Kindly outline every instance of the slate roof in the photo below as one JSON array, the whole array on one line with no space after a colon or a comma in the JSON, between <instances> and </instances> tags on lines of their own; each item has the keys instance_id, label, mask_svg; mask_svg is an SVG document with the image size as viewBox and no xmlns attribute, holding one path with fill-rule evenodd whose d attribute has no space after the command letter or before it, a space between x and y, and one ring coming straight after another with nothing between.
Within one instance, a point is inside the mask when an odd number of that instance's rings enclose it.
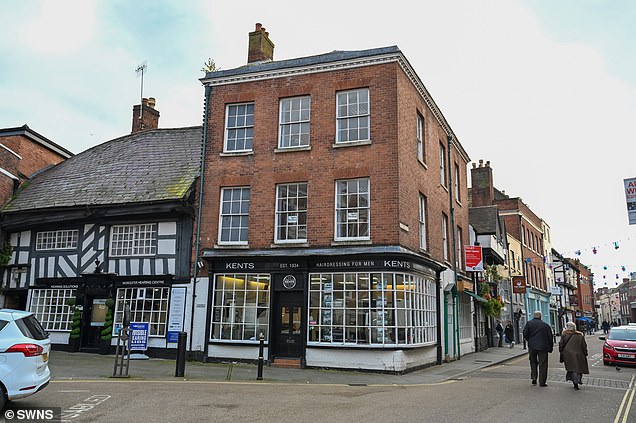
<instances>
[{"instance_id":1,"label":"slate roof","mask_svg":"<svg viewBox=\"0 0 636 423\"><path fill-rule=\"evenodd\" d=\"M400 49L396 46L391 46L364 50L348 51L333 51L328 53L299 58L276 61L253 62L233 69L215 71L207 73L201 80L210 79L222 78L257 72L264 72L289 68L309 66L340 61L351 60L387 54L394 54L401 53Z\"/></svg>"},{"instance_id":2,"label":"slate roof","mask_svg":"<svg viewBox=\"0 0 636 423\"><path fill-rule=\"evenodd\" d=\"M155 129L136 133L108 141L80 153L41 173L32 179L2 211L6 213L52 208L140 203L180 200L187 196L199 174L202 146L202 127L195 127L168 129Z\"/></svg>"},{"instance_id":3,"label":"slate roof","mask_svg":"<svg viewBox=\"0 0 636 423\"><path fill-rule=\"evenodd\" d=\"M497 206L483 206L481 207L473 207L469 208L469 221L477 234L497 234L497 229L499 218Z\"/></svg>"}]
</instances>

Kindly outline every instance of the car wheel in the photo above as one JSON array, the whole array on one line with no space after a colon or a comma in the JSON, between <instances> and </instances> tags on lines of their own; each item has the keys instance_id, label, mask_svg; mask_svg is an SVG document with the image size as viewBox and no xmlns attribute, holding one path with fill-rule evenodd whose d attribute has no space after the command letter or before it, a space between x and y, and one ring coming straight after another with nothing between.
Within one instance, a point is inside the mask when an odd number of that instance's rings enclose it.
<instances>
[{"instance_id":1,"label":"car wheel","mask_svg":"<svg viewBox=\"0 0 636 423\"><path fill-rule=\"evenodd\" d=\"M603 360L603 364L607 366L610 365L609 361Z\"/></svg>"}]
</instances>

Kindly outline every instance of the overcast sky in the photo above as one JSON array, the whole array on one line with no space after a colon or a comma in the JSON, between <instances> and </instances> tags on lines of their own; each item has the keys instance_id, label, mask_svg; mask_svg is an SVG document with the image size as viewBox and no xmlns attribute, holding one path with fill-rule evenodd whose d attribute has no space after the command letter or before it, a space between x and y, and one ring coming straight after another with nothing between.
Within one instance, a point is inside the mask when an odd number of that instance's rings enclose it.
<instances>
[{"instance_id":1,"label":"overcast sky","mask_svg":"<svg viewBox=\"0 0 636 423\"><path fill-rule=\"evenodd\" d=\"M274 60L307 56L337 50L355 50L396 45L402 50L434 98L473 162L490 160L496 187L514 197L519 197L551 225L554 248L591 266L596 275L596 286L613 286L631 271L636 271L636 225L628 225L623 179L636 177L634 127L636 116L636 2L629 0L431 0L375 2L325 0L321 2L180 0L176 1L24 0L2 4L0 12L0 128L28 125L32 129L75 153L131 132L132 105L140 103L141 87L135 69L145 61L143 96L156 98L161 115L159 124L162 128L201 125L203 109L202 66L209 57L225 70L247 63L247 35L260 21L275 44Z\"/></svg>"}]
</instances>

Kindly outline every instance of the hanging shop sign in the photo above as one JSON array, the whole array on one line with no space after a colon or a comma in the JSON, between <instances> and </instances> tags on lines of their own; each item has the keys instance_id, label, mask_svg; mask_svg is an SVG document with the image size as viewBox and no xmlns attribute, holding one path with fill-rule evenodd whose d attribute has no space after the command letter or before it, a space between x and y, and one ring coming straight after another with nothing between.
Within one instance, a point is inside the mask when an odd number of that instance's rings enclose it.
<instances>
[{"instance_id":1,"label":"hanging shop sign","mask_svg":"<svg viewBox=\"0 0 636 423\"><path fill-rule=\"evenodd\" d=\"M468 245L469 246L464 246L466 270L469 271L484 271L483 262L483 256L482 247L478 246Z\"/></svg>"},{"instance_id":2,"label":"hanging shop sign","mask_svg":"<svg viewBox=\"0 0 636 423\"><path fill-rule=\"evenodd\" d=\"M636 178L630 178L628 179L624 179L624 185L627 205L629 225L636 224Z\"/></svg>"},{"instance_id":3,"label":"hanging shop sign","mask_svg":"<svg viewBox=\"0 0 636 423\"><path fill-rule=\"evenodd\" d=\"M512 276L513 293L518 294L525 294L526 292L526 282L525 277L521 276Z\"/></svg>"}]
</instances>

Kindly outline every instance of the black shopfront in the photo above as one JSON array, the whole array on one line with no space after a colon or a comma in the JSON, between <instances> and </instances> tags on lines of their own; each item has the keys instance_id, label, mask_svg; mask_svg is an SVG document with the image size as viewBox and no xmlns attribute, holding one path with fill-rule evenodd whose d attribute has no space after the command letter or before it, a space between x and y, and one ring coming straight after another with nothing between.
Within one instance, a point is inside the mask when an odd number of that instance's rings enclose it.
<instances>
[{"instance_id":1,"label":"black shopfront","mask_svg":"<svg viewBox=\"0 0 636 423\"><path fill-rule=\"evenodd\" d=\"M367 248L364 253L351 250L276 250L244 253L216 250L203 252L209 264L210 288L208 292L208 305L206 359L212 361L232 358L252 361L261 333L265 339L266 359L271 362L280 359L296 359L303 366L308 365L307 349L366 348L403 349L437 342L439 325L437 308L440 273L444 267L417 254L391 251L381 248ZM417 312L427 317L426 325L414 317L411 309L417 301ZM427 297L414 295L428 285ZM246 350L245 356L236 352L243 346ZM432 310L423 310L425 301Z\"/></svg>"}]
</instances>

